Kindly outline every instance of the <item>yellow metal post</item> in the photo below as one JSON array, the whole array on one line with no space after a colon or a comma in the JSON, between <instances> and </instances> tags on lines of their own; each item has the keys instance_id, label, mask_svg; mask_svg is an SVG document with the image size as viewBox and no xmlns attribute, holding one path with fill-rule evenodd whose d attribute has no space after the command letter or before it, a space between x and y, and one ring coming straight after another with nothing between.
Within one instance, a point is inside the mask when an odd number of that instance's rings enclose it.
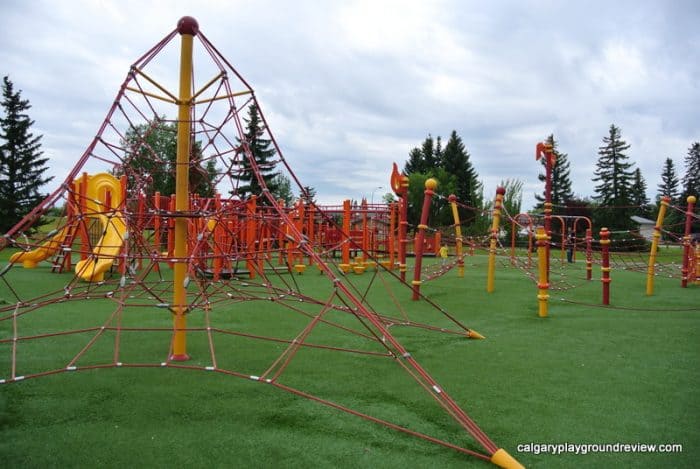
<instances>
[{"instance_id":1,"label":"yellow metal post","mask_svg":"<svg viewBox=\"0 0 700 469\"><path fill-rule=\"evenodd\" d=\"M502 205L502 201L505 193L505 188L499 186L496 191L496 195L494 203L493 216L491 231L491 237L489 251L487 278L487 292L491 294L494 290L495 276L495 259L498 235L499 231L501 209Z\"/></svg>"},{"instance_id":2,"label":"yellow metal post","mask_svg":"<svg viewBox=\"0 0 700 469\"><path fill-rule=\"evenodd\" d=\"M185 212L189 209L189 189L188 185L189 173L191 96L192 88L192 62L193 40L198 31L198 25L195 19L190 17L182 17L178 23L178 31L181 35L180 80L178 107L176 174L176 200L175 209L178 214ZM187 242L188 218L180 216L175 218L174 237L174 256L176 260L174 265L173 296L174 331L171 360L178 361L185 361L189 359L186 349L186 329L187 295L185 283L187 272Z\"/></svg>"},{"instance_id":3,"label":"yellow metal post","mask_svg":"<svg viewBox=\"0 0 700 469\"><path fill-rule=\"evenodd\" d=\"M458 272L458 277L464 277L463 243L461 229L461 224L458 209L456 202L456 196L453 194L448 197L448 201L450 202L454 221L455 225L456 245L456 249Z\"/></svg>"},{"instance_id":4,"label":"yellow metal post","mask_svg":"<svg viewBox=\"0 0 700 469\"><path fill-rule=\"evenodd\" d=\"M549 287L547 271L547 257L548 237L544 227L538 227L536 233L539 277L538 284L538 296L537 294L539 310L538 311L539 317L548 317L548 302L549 296L548 291Z\"/></svg>"},{"instance_id":5,"label":"yellow metal post","mask_svg":"<svg viewBox=\"0 0 700 469\"><path fill-rule=\"evenodd\" d=\"M646 295L649 296L653 295L654 291L654 276L656 259L656 255L661 235L661 227L662 227L666 211L671 199L667 195L661 198L661 204L654 230L647 272Z\"/></svg>"}]
</instances>

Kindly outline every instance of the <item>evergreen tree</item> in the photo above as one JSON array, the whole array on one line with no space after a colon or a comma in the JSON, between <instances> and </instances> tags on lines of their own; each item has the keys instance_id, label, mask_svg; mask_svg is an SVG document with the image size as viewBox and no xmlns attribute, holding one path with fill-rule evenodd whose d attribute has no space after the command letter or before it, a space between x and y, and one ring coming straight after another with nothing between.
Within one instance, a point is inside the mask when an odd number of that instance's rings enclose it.
<instances>
[{"instance_id":1,"label":"evergreen tree","mask_svg":"<svg viewBox=\"0 0 700 469\"><path fill-rule=\"evenodd\" d=\"M247 198L252 195L261 195L262 187L245 152L246 145L254 159L265 185L273 196L277 191L274 179L277 174L274 170L274 166L271 160L276 154L276 150L272 145L271 139L264 138L265 128L255 104L248 107L248 117L244 119L247 127L243 137L243 142L239 140L240 146L236 161L239 171L238 175L239 183L237 194L242 198ZM262 204L267 204L266 198L262 197L257 200Z\"/></svg>"},{"instance_id":2,"label":"evergreen tree","mask_svg":"<svg viewBox=\"0 0 700 469\"><path fill-rule=\"evenodd\" d=\"M559 152L557 142L551 133L547 138L547 143L551 144L555 158L555 163L552 169L551 180L551 201L553 205L553 214L562 214L565 210L564 205L573 197L572 184L570 178L570 164L568 160L568 154ZM534 207L539 210L544 209L545 193L544 187L541 194L535 194L535 198L539 203ZM545 157L540 160L543 167L543 172L538 175L538 180L544 183L546 182Z\"/></svg>"},{"instance_id":3,"label":"evergreen tree","mask_svg":"<svg viewBox=\"0 0 700 469\"><path fill-rule=\"evenodd\" d=\"M632 192L631 199L632 205L636 206L637 215L648 218L652 214L649 205L649 199L646 194L647 186L639 168L636 168L633 174L633 179L631 188Z\"/></svg>"},{"instance_id":4,"label":"evergreen tree","mask_svg":"<svg viewBox=\"0 0 700 469\"><path fill-rule=\"evenodd\" d=\"M697 207L700 207L700 142L694 142L688 150L685 160L685 174L682 180L683 190L681 204L684 208L687 203L687 198L692 195L696 197L696 214L697 212ZM692 225L692 233L700 233L700 220L695 218Z\"/></svg>"},{"instance_id":5,"label":"evergreen tree","mask_svg":"<svg viewBox=\"0 0 700 469\"><path fill-rule=\"evenodd\" d=\"M422 173L426 171L425 163L422 152L420 148L413 148L409 153L409 158L405 165L403 170L404 174L408 175L414 173Z\"/></svg>"},{"instance_id":6,"label":"evergreen tree","mask_svg":"<svg viewBox=\"0 0 700 469\"><path fill-rule=\"evenodd\" d=\"M688 150L688 152L685 158L685 174L682 180L682 186L683 190L681 203L685 204L688 196L693 195L699 200L696 203L700 204L700 142L694 142Z\"/></svg>"},{"instance_id":7,"label":"evergreen tree","mask_svg":"<svg viewBox=\"0 0 700 469\"><path fill-rule=\"evenodd\" d=\"M47 167L48 158L43 158L41 148L41 135L35 136L31 131L31 127L34 123L25 112L31 108L28 100L21 99L21 90L15 93L12 81L5 75L2 86L2 104L4 115L0 120L0 232L5 232L11 228L35 207L46 196L39 192L40 188L54 178L44 176Z\"/></svg>"},{"instance_id":8,"label":"evergreen tree","mask_svg":"<svg viewBox=\"0 0 700 469\"><path fill-rule=\"evenodd\" d=\"M660 201L663 196L670 196L670 205L679 205L680 193L679 186L680 182L676 172L674 163L671 158L666 158L662 167L661 182L657 187L658 191L657 196L657 210L655 216L658 216L658 207L660 207ZM667 209L663 225L665 230L678 236L682 236L684 229L684 216L677 211L670 208ZM664 232L663 239L673 239L673 236Z\"/></svg>"},{"instance_id":9,"label":"evergreen tree","mask_svg":"<svg viewBox=\"0 0 700 469\"><path fill-rule=\"evenodd\" d=\"M470 161L470 156L457 132L453 130L442 154L442 167L447 173L455 176L455 195L459 201L463 204L473 207L481 208L482 203L480 182L478 180L478 176L473 166ZM459 207L460 221L473 220L473 212L465 208Z\"/></svg>"},{"instance_id":10,"label":"evergreen tree","mask_svg":"<svg viewBox=\"0 0 700 469\"><path fill-rule=\"evenodd\" d=\"M304 203L308 205L311 204L316 204L316 189L311 186L303 186L302 190L300 194L300 198L304 201Z\"/></svg>"},{"instance_id":11,"label":"evergreen tree","mask_svg":"<svg viewBox=\"0 0 700 469\"><path fill-rule=\"evenodd\" d=\"M608 136L603 138L604 145L600 147L598 152L599 156L596 167L594 181L599 183L595 188L595 199L598 204L595 213L595 225L599 227L605 226L612 230L619 229L630 229L633 224L629 218L632 212L631 208L632 182L633 174L632 169L633 163L629 162L626 152L630 147L622 138L620 128L611 123Z\"/></svg>"},{"instance_id":12,"label":"evergreen tree","mask_svg":"<svg viewBox=\"0 0 700 469\"><path fill-rule=\"evenodd\" d=\"M425 140L422 146L421 150L423 155L424 163L424 167L425 171L429 171L437 166L436 161L435 148L434 141L430 133Z\"/></svg>"},{"instance_id":13,"label":"evergreen tree","mask_svg":"<svg viewBox=\"0 0 700 469\"><path fill-rule=\"evenodd\" d=\"M424 141L420 148L418 147L413 148L409 153L409 159L405 164L403 172L407 175L414 173L427 173L435 169L438 165L438 161L442 152L441 145L441 140L439 135L437 139L437 149L433 137L429 134Z\"/></svg>"},{"instance_id":14,"label":"evergreen tree","mask_svg":"<svg viewBox=\"0 0 700 469\"><path fill-rule=\"evenodd\" d=\"M671 158L666 158L662 169L661 178L661 182L657 187L658 191L657 195L657 199L661 200L661 197L666 196L671 197L671 204L677 204L680 196L679 185L679 180L676 174L674 162Z\"/></svg>"},{"instance_id":15,"label":"evergreen tree","mask_svg":"<svg viewBox=\"0 0 700 469\"><path fill-rule=\"evenodd\" d=\"M432 162L434 166L443 167L443 153L441 137L439 134L436 138L435 148L433 153L434 157Z\"/></svg>"},{"instance_id":16,"label":"evergreen tree","mask_svg":"<svg viewBox=\"0 0 700 469\"><path fill-rule=\"evenodd\" d=\"M409 209L409 222L414 225L418 223L424 188L423 183L429 176L438 179L438 194L446 197L450 194L455 194L460 202L474 209L459 208L460 220L467 233L475 229L474 224L477 218L481 217L481 211L483 204L483 189L476 172L469 160L470 156L458 134L453 130L447 143L443 150L441 136L435 139L429 134L420 147L413 148L409 154L409 160L405 163L404 172L409 176L410 182ZM431 207L431 218L435 226L446 226L454 223L451 210L445 198L436 197Z\"/></svg>"}]
</instances>

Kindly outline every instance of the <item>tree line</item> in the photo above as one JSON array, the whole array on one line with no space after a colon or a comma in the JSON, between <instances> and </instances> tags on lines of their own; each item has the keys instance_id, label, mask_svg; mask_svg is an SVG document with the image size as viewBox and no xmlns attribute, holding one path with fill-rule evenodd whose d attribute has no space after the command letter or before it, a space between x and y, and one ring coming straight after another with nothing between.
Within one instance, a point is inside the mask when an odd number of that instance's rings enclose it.
<instances>
[{"instance_id":1,"label":"tree line","mask_svg":"<svg viewBox=\"0 0 700 469\"><path fill-rule=\"evenodd\" d=\"M681 179L678 175L672 158L666 158L660 170L661 182L658 186L654 203L647 197L647 185L641 171L627 155L631 147L622 137L622 130L612 123L597 152L598 158L592 180L595 184L593 196L580 196L573 193L571 177L571 165L567 153L561 151L553 133L545 141L552 145L556 163L552 169L551 186L551 199L554 215L589 216L597 229L604 226L614 231L636 229L638 225L630 217L656 218L661 197L670 196L672 205L685 207L687 195L700 196L700 142L692 143L685 157L685 173ZM411 183L409 195L409 224L418 225L423 194L423 183L429 176L439 180L438 193L445 196L453 192L460 201L471 208L460 208L460 218L467 233L485 233L484 216L492 207L491 199L484 196L482 183L460 136L453 130L443 150L441 137L428 136L421 145L410 150L404 169ZM516 179L500 181L507 188L504 203L506 211L512 216L520 212L522 201L522 181ZM453 223L445 198L440 197L431 206L431 225L446 226ZM542 170L537 177L543 184L543 191L534 196L538 202L532 212L542 213L544 201L545 161L541 158ZM673 210L668 210L665 226L678 227L684 215ZM696 222L695 230L700 229Z\"/></svg>"},{"instance_id":2,"label":"tree line","mask_svg":"<svg viewBox=\"0 0 700 469\"><path fill-rule=\"evenodd\" d=\"M700 142L691 143L684 160L684 176L679 177L673 159L667 156L660 170L661 180L653 203L648 199L645 179L628 154L631 147L622 137L622 130L612 123L599 149L593 180L596 184L592 197L573 194L568 154L561 151L553 134L547 138L557 159L552 174L551 200L554 214L590 216L596 227L606 226L612 230L628 230L636 227L630 216L656 217L661 197L670 196L672 205L684 206L688 195L700 196ZM492 197L485 197L483 185L462 138L453 129L444 147L441 137L427 136L421 145L410 150L404 169L409 178L409 224L418 225L425 181L430 177L437 178L439 185L431 209L431 226L449 226L454 222L447 198L448 194L455 194L460 203L458 211L466 234L485 234L488 229ZM3 114L0 118L0 232L6 232L44 198L41 188L54 178L45 176L48 160L41 150L41 135L34 135L31 130L34 121L27 115L30 105L6 75L2 83L2 102ZM242 199L261 192L260 182L244 153L249 150L257 164L261 178L274 196L289 205L294 199L289 178L275 170L274 158L276 153L255 105L250 105L244 120L246 130L226 171L216 168L216 158L204 156L202 142L194 140L191 151L190 185L193 192L205 197L212 197L222 177L235 179L232 194ZM176 124L162 116L127 130L123 144L125 154L122 164L113 171L117 175L126 174L132 184L141 184L146 193L172 194L175 188ZM506 188L504 210L512 216L521 212L523 182L516 178L500 181ZM672 210L668 214L667 227L682 224L682 214ZM305 186L297 196L314 203L314 187ZM535 197L539 202L534 211L542 210L544 191ZM545 180L544 169L538 176L540 182ZM700 224L695 222L693 231L700 231Z\"/></svg>"}]
</instances>

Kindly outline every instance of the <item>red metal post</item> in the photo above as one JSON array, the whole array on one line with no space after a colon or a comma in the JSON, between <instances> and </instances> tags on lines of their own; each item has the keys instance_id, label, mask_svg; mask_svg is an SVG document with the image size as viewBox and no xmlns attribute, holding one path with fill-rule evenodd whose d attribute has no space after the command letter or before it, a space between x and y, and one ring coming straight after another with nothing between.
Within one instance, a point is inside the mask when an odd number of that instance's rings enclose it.
<instances>
[{"instance_id":1,"label":"red metal post","mask_svg":"<svg viewBox=\"0 0 700 469\"><path fill-rule=\"evenodd\" d=\"M350 250L351 238L350 234L351 226L351 201L346 199L343 203L342 238L343 240L341 250L341 263L338 267L345 273L350 272Z\"/></svg>"},{"instance_id":2,"label":"red metal post","mask_svg":"<svg viewBox=\"0 0 700 469\"><path fill-rule=\"evenodd\" d=\"M585 236L586 248L586 279L591 281L592 277L592 229L587 227Z\"/></svg>"},{"instance_id":3,"label":"red metal post","mask_svg":"<svg viewBox=\"0 0 700 469\"><path fill-rule=\"evenodd\" d=\"M545 143L539 142L536 147L536 161L543 157L545 158L545 168L546 172L545 177L545 191L544 214L544 225L545 231L548 237L548 243L546 249L546 256L547 276L549 280L550 262L551 223L552 205L551 199L552 177L552 169L555 163L556 158L553 151L553 145L547 142Z\"/></svg>"},{"instance_id":4,"label":"red metal post","mask_svg":"<svg viewBox=\"0 0 700 469\"><path fill-rule=\"evenodd\" d=\"M397 205L396 203L390 203L390 221L388 243L389 269L393 269L395 260L395 237L396 227Z\"/></svg>"},{"instance_id":5,"label":"red metal post","mask_svg":"<svg viewBox=\"0 0 700 469\"><path fill-rule=\"evenodd\" d=\"M689 267L691 264L691 256L695 255L691 248L691 234L693 214L694 207L697 200L696 197L691 195L687 197L687 204L685 226L683 242L682 278L681 285L684 289L687 287L689 275Z\"/></svg>"},{"instance_id":6,"label":"red metal post","mask_svg":"<svg viewBox=\"0 0 700 469\"><path fill-rule=\"evenodd\" d=\"M257 244L258 240L256 235L257 231L256 215L257 209L257 196L253 195L246 202L246 210L245 231L244 231L246 239L246 266L249 272L249 278L254 279L256 276L257 264Z\"/></svg>"},{"instance_id":7,"label":"red metal post","mask_svg":"<svg viewBox=\"0 0 700 469\"><path fill-rule=\"evenodd\" d=\"M420 291L421 279L422 259L425 235L425 230L427 226L430 207L434 190L437 186L437 180L430 178L425 181L425 187L423 204L421 214L420 222L416 236L415 249L415 254L414 277L412 283L413 291L412 300L418 300Z\"/></svg>"},{"instance_id":8,"label":"red metal post","mask_svg":"<svg viewBox=\"0 0 700 469\"><path fill-rule=\"evenodd\" d=\"M367 261L367 254L370 248L369 238L368 217L368 205L366 199L363 198L361 202L361 219L362 241L361 265L366 265Z\"/></svg>"},{"instance_id":9,"label":"red metal post","mask_svg":"<svg viewBox=\"0 0 700 469\"><path fill-rule=\"evenodd\" d=\"M610 284L611 280L610 275L609 253L610 233L606 227L603 227L600 232L600 242L602 250L602 256L601 279L603 290L603 305L610 305Z\"/></svg>"}]
</instances>

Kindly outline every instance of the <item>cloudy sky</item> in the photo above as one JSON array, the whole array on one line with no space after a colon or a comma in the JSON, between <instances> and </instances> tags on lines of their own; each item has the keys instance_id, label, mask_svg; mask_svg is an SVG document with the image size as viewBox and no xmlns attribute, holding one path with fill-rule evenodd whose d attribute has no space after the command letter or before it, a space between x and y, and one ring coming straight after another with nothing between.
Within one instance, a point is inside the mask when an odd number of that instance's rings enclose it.
<instances>
[{"instance_id":1,"label":"cloudy sky","mask_svg":"<svg viewBox=\"0 0 700 469\"><path fill-rule=\"evenodd\" d=\"M553 132L562 152L569 154L575 193L590 196L597 152L612 122L621 128L623 137L632 146L628 154L641 170L653 199L664 159L673 158L680 177L684 171L683 159L691 143L700 139L700 3L696 1L406 1L266 1L0 0L0 69L33 105L30 111L58 184L94 137L132 63L174 28L179 18L189 14L198 20L201 30L255 90L269 124L286 158L303 184L315 187L321 202L336 202L345 198L378 197L388 190L392 161L402 166L411 148L419 145L429 133L446 140L453 128L462 137L490 199L500 180L518 178L524 182L524 210L534 205L534 193L542 190L534 157L534 145Z\"/></svg>"}]
</instances>

